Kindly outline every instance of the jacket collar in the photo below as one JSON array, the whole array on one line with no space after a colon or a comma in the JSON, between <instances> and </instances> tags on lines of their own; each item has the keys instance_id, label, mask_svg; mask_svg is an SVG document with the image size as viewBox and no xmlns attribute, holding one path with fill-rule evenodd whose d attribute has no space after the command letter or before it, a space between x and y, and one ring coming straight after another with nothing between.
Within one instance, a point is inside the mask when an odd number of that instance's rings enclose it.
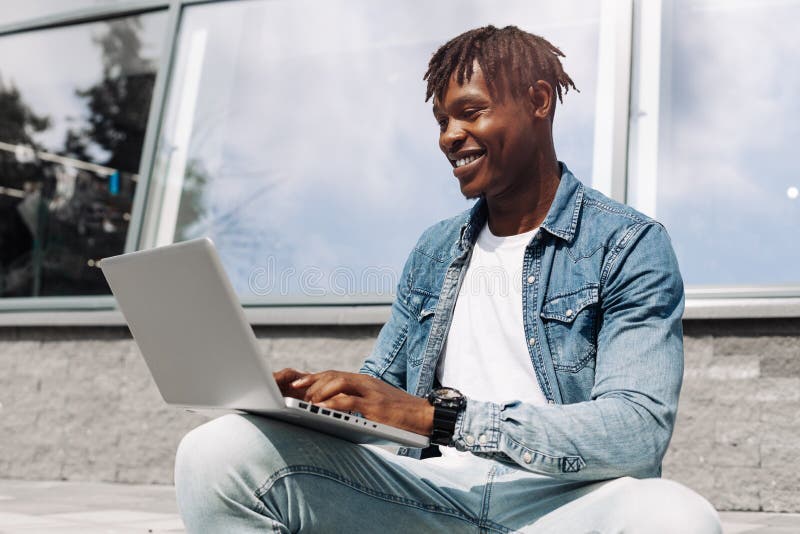
<instances>
[{"instance_id":1,"label":"jacket collar","mask_svg":"<svg viewBox=\"0 0 800 534\"><path fill-rule=\"evenodd\" d=\"M584 195L584 186L571 172L563 162L559 162L561 173L561 178L555 196L541 227L549 233L571 243L575 235ZM481 197L467 213L461 227L459 245L462 250L466 250L472 246L477 238L477 235L485 223L487 215L486 201L484 197Z\"/></svg>"}]
</instances>

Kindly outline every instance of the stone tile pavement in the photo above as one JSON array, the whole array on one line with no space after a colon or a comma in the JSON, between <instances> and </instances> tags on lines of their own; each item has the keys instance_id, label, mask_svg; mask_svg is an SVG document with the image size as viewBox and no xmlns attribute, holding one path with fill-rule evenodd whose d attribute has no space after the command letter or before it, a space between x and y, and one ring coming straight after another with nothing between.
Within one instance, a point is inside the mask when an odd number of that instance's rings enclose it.
<instances>
[{"instance_id":1,"label":"stone tile pavement","mask_svg":"<svg viewBox=\"0 0 800 534\"><path fill-rule=\"evenodd\" d=\"M173 488L168 486L67 482L0 480L0 534L48 534L52 533L77 534L151 534L184 533L184 528L177 513ZM750 512L723 512L724 534L800 534L800 514L785 514Z\"/></svg>"},{"instance_id":2,"label":"stone tile pavement","mask_svg":"<svg viewBox=\"0 0 800 534\"><path fill-rule=\"evenodd\" d=\"M47 533L82 534L109 534L184 533L184 527L177 513L173 487L169 486L153 486L95 483L0 480L0 534L43 534Z\"/></svg>"}]
</instances>

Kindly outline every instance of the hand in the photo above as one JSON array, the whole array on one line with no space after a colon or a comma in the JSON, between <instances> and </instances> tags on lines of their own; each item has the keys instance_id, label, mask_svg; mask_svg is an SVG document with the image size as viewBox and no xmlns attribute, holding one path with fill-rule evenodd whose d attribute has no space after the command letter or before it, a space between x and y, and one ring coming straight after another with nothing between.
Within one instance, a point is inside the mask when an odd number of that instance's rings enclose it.
<instances>
[{"instance_id":1,"label":"hand","mask_svg":"<svg viewBox=\"0 0 800 534\"><path fill-rule=\"evenodd\" d=\"M433 426L433 406L425 399L411 395L380 380L367 375L337 371L326 371L321 373L307 374L292 382L291 386L297 390L305 390L304 400L333 410L358 412L368 419L423 435L431 435Z\"/></svg>"},{"instance_id":2,"label":"hand","mask_svg":"<svg viewBox=\"0 0 800 534\"><path fill-rule=\"evenodd\" d=\"M309 375L309 373L290 368L285 368L273 373L273 377L277 383L282 395L285 397L291 397L299 399L304 399L306 388L297 388L293 386L294 382L301 378Z\"/></svg>"}]
</instances>

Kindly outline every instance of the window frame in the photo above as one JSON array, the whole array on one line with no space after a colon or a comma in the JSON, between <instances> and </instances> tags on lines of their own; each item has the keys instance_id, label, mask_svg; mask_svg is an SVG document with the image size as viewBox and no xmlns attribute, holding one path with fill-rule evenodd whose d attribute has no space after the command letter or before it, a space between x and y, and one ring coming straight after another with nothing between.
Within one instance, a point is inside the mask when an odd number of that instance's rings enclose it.
<instances>
[{"instance_id":1,"label":"window frame","mask_svg":"<svg viewBox=\"0 0 800 534\"><path fill-rule=\"evenodd\" d=\"M637 182L637 198L633 198L629 176L653 176L658 155L659 117L664 111L661 65L664 37L671 21L665 14L673 0L599 0L601 4L592 186L621 202L643 202L643 195L652 194L645 183ZM167 21L140 161L140 180L134 197L124 251L130 252L146 247L144 232L147 227L145 204L153 197L150 186L176 53L183 9L196 4L219 3L231 0L130 0L114 4L91 6L0 25L0 36L158 11L166 11ZM800 286L748 287L690 287L686 291L686 319L800 317ZM123 326L125 322L112 295L102 296L18 297L0 299L0 326L67 325ZM341 298L303 304L280 302L242 302L250 324L269 325L308 324L381 324L388 318L391 298L375 301ZM642 33L658 36L654 39L642 39Z\"/></svg>"}]
</instances>

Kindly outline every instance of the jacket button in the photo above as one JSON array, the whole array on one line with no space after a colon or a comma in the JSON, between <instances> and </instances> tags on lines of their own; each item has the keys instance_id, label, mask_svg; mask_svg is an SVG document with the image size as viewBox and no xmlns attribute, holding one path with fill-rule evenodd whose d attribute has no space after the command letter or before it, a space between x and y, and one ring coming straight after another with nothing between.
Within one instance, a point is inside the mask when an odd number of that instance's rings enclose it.
<instances>
[{"instance_id":1,"label":"jacket button","mask_svg":"<svg viewBox=\"0 0 800 534\"><path fill-rule=\"evenodd\" d=\"M467 435L465 438L466 443L470 446L474 445L475 441L475 438L471 435Z\"/></svg>"},{"instance_id":2,"label":"jacket button","mask_svg":"<svg viewBox=\"0 0 800 534\"><path fill-rule=\"evenodd\" d=\"M523 460L526 464L530 464L532 460L532 457L530 453L529 452L525 452L523 455Z\"/></svg>"},{"instance_id":3,"label":"jacket button","mask_svg":"<svg viewBox=\"0 0 800 534\"><path fill-rule=\"evenodd\" d=\"M480 444L481 445L486 445L488 440L486 436L487 435L481 434L478 439L478 441Z\"/></svg>"},{"instance_id":4,"label":"jacket button","mask_svg":"<svg viewBox=\"0 0 800 534\"><path fill-rule=\"evenodd\" d=\"M531 275L529 275L527 279L528 284L529 283L533 283L535 280L535 276Z\"/></svg>"},{"instance_id":5,"label":"jacket button","mask_svg":"<svg viewBox=\"0 0 800 534\"><path fill-rule=\"evenodd\" d=\"M534 346L536 342L535 338L531 337L528 341L528 342L530 346Z\"/></svg>"},{"instance_id":6,"label":"jacket button","mask_svg":"<svg viewBox=\"0 0 800 534\"><path fill-rule=\"evenodd\" d=\"M567 317L571 317L573 314L573 310L571 309L567 309L565 313L565 314Z\"/></svg>"}]
</instances>

